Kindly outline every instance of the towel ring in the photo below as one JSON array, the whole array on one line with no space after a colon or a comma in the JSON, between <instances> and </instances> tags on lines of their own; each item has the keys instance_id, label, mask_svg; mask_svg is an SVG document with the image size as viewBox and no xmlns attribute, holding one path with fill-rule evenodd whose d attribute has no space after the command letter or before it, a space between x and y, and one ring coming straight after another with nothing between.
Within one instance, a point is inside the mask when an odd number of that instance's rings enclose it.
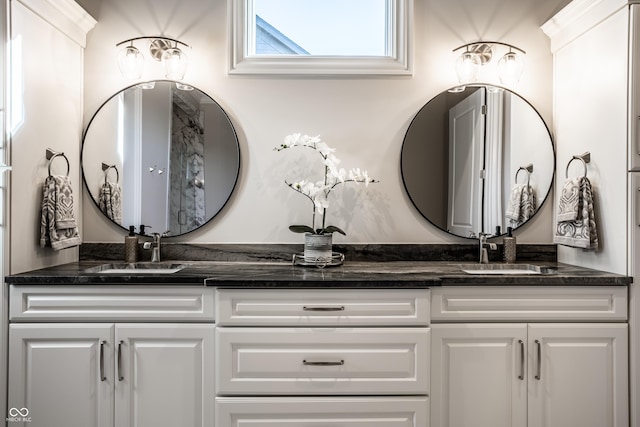
<instances>
[{"instance_id":1,"label":"towel ring","mask_svg":"<svg viewBox=\"0 0 640 427\"><path fill-rule=\"evenodd\" d=\"M590 152L586 152L580 155L574 155L570 161L568 163L566 167L565 173L565 177L568 178L568 174L569 168L571 164L574 160L579 160L582 162L584 169L584 173L583 177L587 178L587 165L590 161Z\"/></svg>"},{"instance_id":2,"label":"towel ring","mask_svg":"<svg viewBox=\"0 0 640 427\"><path fill-rule=\"evenodd\" d=\"M527 164L529 165L519 167L515 175L515 182L517 185L519 172L523 170L527 173L527 186L531 185L530 184L530 180L531 174L533 171L533 165L531 164Z\"/></svg>"},{"instance_id":3,"label":"towel ring","mask_svg":"<svg viewBox=\"0 0 640 427\"><path fill-rule=\"evenodd\" d=\"M64 153L62 152L55 152L51 149L47 149L46 152L46 157L49 161L48 166L48 176L50 177L52 176L51 171L51 165L54 159L59 156L62 156L66 162L67 167L67 171L66 176L68 176L70 171L70 164L68 159Z\"/></svg>"},{"instance_id":4,"label":"towel ring","mask_svg":"<svg viewBox=\"0 0 640 427\"><path fill-rule=\"evenodd\" d=\"M108 173L110 169L114 169L116 173L116 183L120 182L119 181L119 173L117 167L114 165L108 165L103 162L102 165L102 169L104 173L104 180L105 184L107 183Z\"/></svg>"}]
</instances>

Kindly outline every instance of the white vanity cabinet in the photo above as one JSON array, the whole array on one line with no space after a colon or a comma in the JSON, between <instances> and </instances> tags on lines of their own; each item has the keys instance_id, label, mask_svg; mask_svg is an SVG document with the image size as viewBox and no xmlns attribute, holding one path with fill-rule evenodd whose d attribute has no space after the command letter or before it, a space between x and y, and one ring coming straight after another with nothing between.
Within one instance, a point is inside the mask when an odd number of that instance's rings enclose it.
<instances>
[{"instance_id":1,"label":"white vanity cabinet","mask_svg":"<svg viewBox=\"0 0 640 427\"><path fill-rule=\"evenodd\" d=\"M626 287L611 286L593 287L451 287L433 288L432 324L431 391L431 426L460 427L472 425L499 427L625 427L629 425L628 404L628 336Z\"/></svg>"},{"instance_id":2,"label":"white vanity cabinet","mask_svg":"<svg viewBox=\"0 0 640 427\"><path fill-rule=\"evenodd\" d=\"M213 427L214 375L214 302L213 289L200 287L128 286L92 286L82 287L60 286L10 286L9 366L9 407L28 411L28 421L11 425L54 427L76 427L178 426Z\"/></svg>"},{"instance_id":3,"label":"white vanity cabinet","mask_svg":"<svg viewBox=\"0 0 640 427\"><path fill-rule=\"evenodd\" d=\"M430 334L429 321L429 289L322 289L306 290L290 289L246 290L218 289L216 297L216 427L271 426L305 427L310 426L358 427L362 426L425 427L429 425L428 411Z\"/></svg>"}]
</instances>

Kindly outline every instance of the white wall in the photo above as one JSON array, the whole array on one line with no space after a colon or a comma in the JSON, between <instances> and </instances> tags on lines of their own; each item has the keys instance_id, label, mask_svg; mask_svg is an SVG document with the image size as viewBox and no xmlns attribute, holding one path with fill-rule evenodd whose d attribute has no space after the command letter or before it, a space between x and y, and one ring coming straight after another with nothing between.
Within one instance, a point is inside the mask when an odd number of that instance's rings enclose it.
<instances>
[{"instance_id":1,"label":"white wall","mask_svg":"<svg viewBox=\"0 0 640 427\"><path fill-rule=\"evenodd\" d=\"M591 152L591 162L588 166L588 175L593 191L599 246L597 251L558 246L558 259L562 262L627 275L627 118L628 88L627 71L628 61L627 48L629 15L628 6L614 2L604 2L614 11L617 4L619 10L604 20L596 12L592 18L581 22L593 22L589 31L578 36L581 21L577 20L576 28L569 28L566 32L576 38L570 44L562 45L556 53L555 78L556 114L558 118L554 127L558 137L556 195L557 199L565 180L566 166L573 156L587 151ZM569 170L569 176L581 176L584 172L583 165L578 161L573 161ZM602 52L596 62L583 56L585 50ZM588 95L593 102L576 102L576 97Z\"/></svg>"},{"instance_id":2,"label":"white wall","mask_svg":"<svg viewBox=\"0 0 640 427\"><path fill-rule=\"evenodd\" d=\"M79 157L82 123L82 79L84 32L79 25L48 3L21 0L11 2L11 75L10 79L12 119L9 128L11 135L11 149L10 250L10 273L14 274L33 269L75 261L78 256L78 247L57 251L39 246L42 196L42 185L48 173L46 154L46 148L65 153L70 163L69 175L72 181L76 216L80 222L82 188ZM63 174L67 172L65 160L57 156L51 168L51 174Z\"/></svg>"},{"instance_id":3,"label":"white wall","mask_svg":"<svg viewBox=\"0 0 640 427\"><path fill-rule=\"evenodd\" d=\"M283 182L288 166L297 163L299 152L276 152L272 150L288 133L299 132L321 136L331 146L335 147L344 167L360 167L368 170L371 176L381 181L362 193L350 187L344 199L333 198L330 222L346 230L347 237L336 236L337 243L433 243L462 241L434 228L416 212L404 191L399 169L401 144L408 125L421 106L438 93L456 84L452 49L478 39L505 41L527 51L525 73L519 85L511 88L530 101L550 125L552 104L552 60L548 39L538 27L566 4L569 0L463 0L452 2L437 0L415 0L413 76L356 78L264 77L228 76L228 13L226 0L166 0L162 1L102 0L98 24L89 35L85 59L85 125L106 98L129 84L120 76L116 63L116 43L131 37L162 34L178 38L192 46L189 56L190 64L185 80L206 92L219 102L230 116L240 138L242 163L240 179L231 200L219 215L202 229L175 240L185 242L230 243L299 243L301 238L287 230L289 224L310 222L308 201L285 186ZM83 210L85 242L120 242L125 233L108 222L85 197ZM518 231L519 242L552 243L552 207L549 201L535 219ZM161 69L149 70L154 78L163 78ZM490 83L498 82L481 75L480 80Z\"/></svg>"}]
</instances>

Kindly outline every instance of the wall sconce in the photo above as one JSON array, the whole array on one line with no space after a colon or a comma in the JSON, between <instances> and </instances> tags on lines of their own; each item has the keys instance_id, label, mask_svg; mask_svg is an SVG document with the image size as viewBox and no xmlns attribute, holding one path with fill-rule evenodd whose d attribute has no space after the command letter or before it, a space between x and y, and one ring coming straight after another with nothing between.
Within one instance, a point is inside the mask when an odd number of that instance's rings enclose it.
<instances>
[{"instance_id":1,"label":"wall sconce","mask_svg":"<svg viewBox=\"0 0 640 427\"><path fill-rule=\"evenodd\" d=\"M465 49L457 59L455 67L459 82L463 84L475 82L479 71L481 67L491 62L494 52L495 46L502 46L508 48L508 52L498 61L497 67L497 71L500 82L507 85L517 83L519 80L524 70L524 61L523 57L526 53L525 51L512 45L500 42L484 41L479 41L466 44L453 49L454 52Z\"/></svg>"},{"instance_id":2,"label":"wall sconce","mask_svg":"<svg viewBox=\"0 0 640 427\"><path fill-rule=\"evenodd\" d=\"M141 78L144 68L144 57L140 51L133 43L140 40L150 40L149 45L149 54L155 60L163 63L166 77L171 80L182 80L187 70L187 56L178 46L179 44L187 47L191 47L186 44L178 40L160 36L153 37L143 36L125 40L116 44L116 47L125 45L118 54L118 65L123 76L130 79L137 79Z\"/></svg>"}]
</instances>

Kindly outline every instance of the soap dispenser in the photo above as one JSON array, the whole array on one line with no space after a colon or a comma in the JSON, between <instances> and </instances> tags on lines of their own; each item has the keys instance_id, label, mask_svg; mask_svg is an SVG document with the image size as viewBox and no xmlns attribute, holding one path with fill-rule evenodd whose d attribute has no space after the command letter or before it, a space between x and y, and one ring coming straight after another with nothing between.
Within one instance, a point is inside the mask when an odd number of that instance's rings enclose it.
<instances>
[{"instance_id":1,"label":"soap dispenser","mask_svg":"<svg viewBox=\"0 0 640 427\"><path fill-rule=\"evenodd\" d=\"M125 263L134 263L138 261L139 257L139 243L138 238L135 234L134 229L135 231L135 226L129 226L129 235L125 237Z\"/></svg>"},{"instance_id":2,"label":"soap dispenser","mask_svg":"<svg viewBox=\"0 0 640 427\"><path fill-rule=\"evenodd\" d=\"M507 236L503 239L503 243L504 261L507 263L516 263L516 249L517 245L516 242L516 238L512 235L512 231L513 231L512 227L507 227Z\"/></svg>"}]
</instances>

